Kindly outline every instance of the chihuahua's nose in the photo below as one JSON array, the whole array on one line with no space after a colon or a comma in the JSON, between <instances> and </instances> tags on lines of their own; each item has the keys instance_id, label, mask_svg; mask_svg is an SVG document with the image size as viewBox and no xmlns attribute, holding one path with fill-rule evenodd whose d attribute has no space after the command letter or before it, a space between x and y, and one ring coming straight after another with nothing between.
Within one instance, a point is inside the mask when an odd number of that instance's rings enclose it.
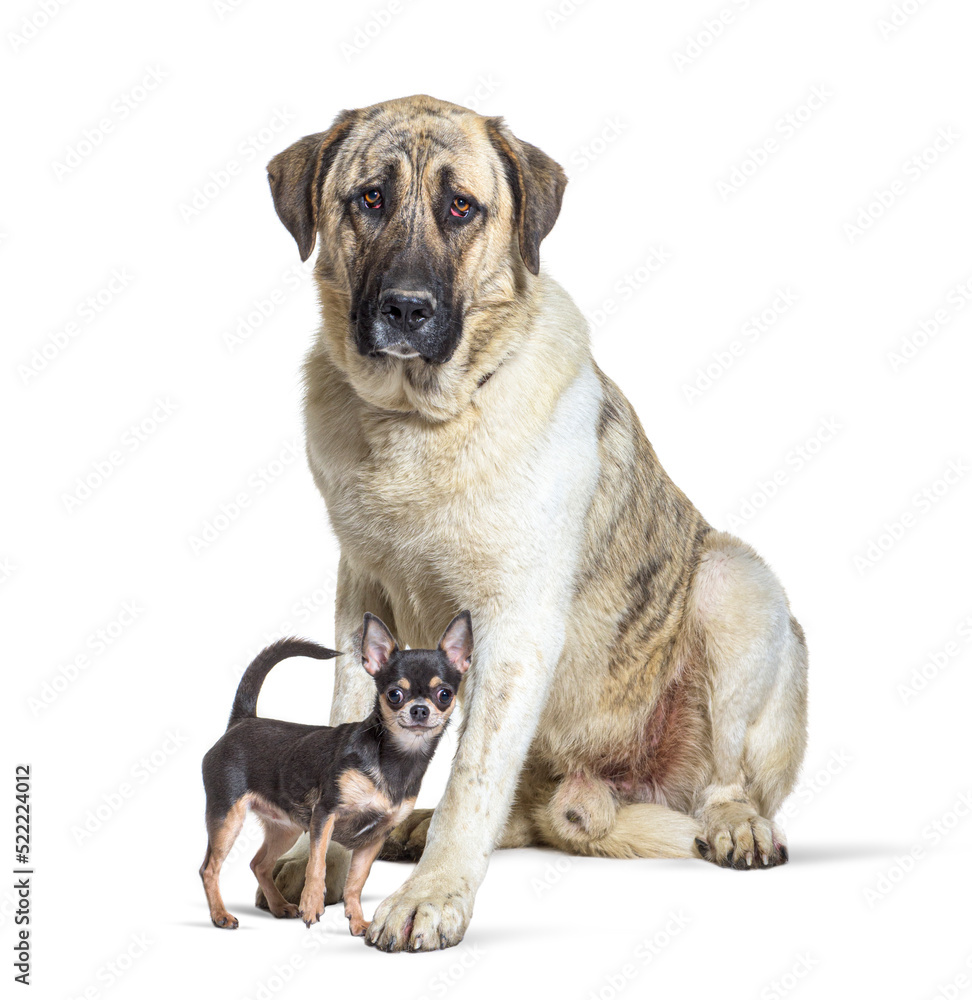
<instances>
[{"instance_id":1,"label":"chihuahua's nose","mask_svg":"<svg viewBox=\"0 0 972 1000\"><path fill-rule=\"evenodd\" d=\"M410 717L416 722L423 722L429 717L429 708L425 705L417 704L410 707Z\"/></svg>"}]
</instances>

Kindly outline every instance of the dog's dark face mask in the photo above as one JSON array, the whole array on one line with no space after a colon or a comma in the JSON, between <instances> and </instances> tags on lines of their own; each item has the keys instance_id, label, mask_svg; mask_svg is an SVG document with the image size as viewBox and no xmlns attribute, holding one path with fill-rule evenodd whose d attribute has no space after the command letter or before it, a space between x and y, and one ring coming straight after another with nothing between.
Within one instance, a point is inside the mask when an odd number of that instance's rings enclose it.
<instances>
[{"instance_id":1,"label":"dog's dark face mask","mask_svg":"<svg viewBox=\"0 0 972 1000\"><path fill-rule=\"evenodd\" d=\"M462 334L464 299L457 277L468 242L475 239L483 224L482 212L467 193L458 192L449 168L422 167L414 151L380 165L370 178L352 185L346 196L345 218L354 235L355 248L348 274L351 283L349 321L357 350L362 356L384 356L404 361L419 358L427 364L443 364L451 360Z\"/></svg>"},{"instance_id":2,"label":"dog's dark face mask","mask_svg":"<svg viewBox=\"0 0 972 1000\"><path fill-rule=\"evenodd\" d=\"M539 244L556 220L566 179L558 165L536 148L515 139L502 122L432 98L416 96L341 114L328 132L305 137L274 158L268 167L275 206L306 261L321 235L316 269L331 356L363 397L388 408L415 409L417 398L456 389L448 383L464 373L474 380L468 354L478 357L503 311L521 301L528 274L539 274Z\"/></svg>"}]
</instances>

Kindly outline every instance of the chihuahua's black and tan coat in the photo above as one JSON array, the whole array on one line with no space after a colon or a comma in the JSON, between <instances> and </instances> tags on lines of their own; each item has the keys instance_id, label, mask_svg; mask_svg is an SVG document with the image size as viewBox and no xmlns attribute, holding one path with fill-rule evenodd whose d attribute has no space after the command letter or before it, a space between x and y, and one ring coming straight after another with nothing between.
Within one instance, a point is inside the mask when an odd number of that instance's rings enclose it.
<instances>
[{"instance_id":1,"label":"chihuahua's black and tan coat","mask_svg":"<svg viewBox=\"0 0 972 1000\"><path fill-rule=\"evenodd\" d=\"M265 840L250 864L275 917L300 916L309 927L323 914L325 891L325 854L331 838L353 852L343 900L352 935L363 935L368 926L361 911L360 894L373 862L390 830L411 812L425 772L454 707L456 691L469 665L473 642L470 614L464 611L451 622L435 650L400 650L392 634L376 616L365 614L361 645L363 667L375 678L377 693L373 713L363 721L331 727L306 725L256 717L256 702L265 677L276 663L291 656L334 658L338 653L304 640L283 639L261 652L245 672L237 691L226 732L204 757L202 770L207 799L206 816L209 842L201 873L214 925L236 929L239 921L226 910L218 886L219 871L241 828L248 807L258 814L265 829ZM303 830L310 832L310 853L299 907L287 902L271 880L274 862L294 844Z\"/></svg>"}]
</instances>

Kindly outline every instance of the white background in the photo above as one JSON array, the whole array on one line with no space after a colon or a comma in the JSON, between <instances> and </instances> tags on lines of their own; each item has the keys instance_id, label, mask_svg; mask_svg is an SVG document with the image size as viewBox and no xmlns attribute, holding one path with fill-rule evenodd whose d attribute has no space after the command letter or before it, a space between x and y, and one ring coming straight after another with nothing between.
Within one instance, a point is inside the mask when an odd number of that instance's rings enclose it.
<instances>
[{"instance_id":1,"label":"white background","mask_svg":"<svg viewBox=\"0 0 972 1000\"><path fill-rule=\"evenodd\" d=\"M553 996L886 996L972 995L968 926L970 638L970 363L972 175L972 12L962 0L624 3L545 3L343 2L16 3L3 11L2 393L3 459L0 613L4 619L6 784L11 802L15 762L33 764L33 982L40 997L297 996L484 996L541 989ZM313 931L253 910L253 831L222 879L239 931L213 930L197 874L205 844L199 758L221 732L241 669L268 639L293 632L331 643L336 546L302 456L299 368L316 323L315 293L268 197L265 161L300 136L326 127L338 110L422 91L506 117L514 132L560 160L571 177L559 223L543 246L545 265L592 319L596 359L632 399L664 465L712 523L750 540L780 574L811 644L811 729L803 783L783 811L793 862L783 869L746 875L695 862L577 860L533 849L495 856L464 944L444 954L387 957L350 938L339 906ZM270 677L260 711L310 722L328 719L332 665L293 660ZM406 876L407 867L377 864L364 896L366 914ZM0 889L5 976L12 977L12 893ZM442 746L419 803L436 803L453 747ZM783 293L793 302L755 338L742 327ZM12 801L8 816L2 863L12 869ZM215 541L193 544L216 521Z\"/></svg>"}]
</instances>

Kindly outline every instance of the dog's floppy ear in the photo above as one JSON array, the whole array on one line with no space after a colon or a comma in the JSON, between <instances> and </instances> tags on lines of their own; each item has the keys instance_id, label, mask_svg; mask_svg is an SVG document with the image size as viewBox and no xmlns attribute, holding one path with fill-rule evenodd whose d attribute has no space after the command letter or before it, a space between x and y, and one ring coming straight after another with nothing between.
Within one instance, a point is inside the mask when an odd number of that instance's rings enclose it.
<instances>
[{"instance_id":1,"label":"dog's floppy ear","mask_svg":"<svg viewBox=\"0 0 972 1000\"><path fill-rule=\"evenodd\" d=\"M489 138L505 162L507 176L513 193L520 254L527 268L535 275L539 273L539 247L541 242L552 229L559 214L567 178L559 164L535 146L517 139L500 118L486 118L486 124Z\"/></svg>"},{"instance_id":2,"label":"dog's floppy ear","mask_svg":"<svg viewBox=\"0 0 972 1000\"><path fill-rule=\"evenodd\" d=\"M315 246L322 187L325 176L342 142L347 136L356 118L356 111L341 111L328 131L303 137L271 160L267 167L269 181L275 208L279 217L297 243L302 262L307 260Z\"/></svg>"},{"instance_id":3,"label":"dog's floppy ear","mask_svg":"<svg viewBox=\"0 0 972 1000\"><path fill-rule=\"evenodd\" d=\"M455 617L446 629L439 643L439 649L443 651L454 666L463 674L469 669L471 656L473 648L473 638L471 616L468 610L462 612Z\"/></svg>"},{"instance_id":4,"label":"dog's floppy ear","mask_svg":"<svg viewBox=\"0 0 972 1000\"><path fill-rule=\"evenodd\" d=\"M397 642L388 629L380 619L370 613L365 613L361 644L362 662L367 672L373 676L377 675L386 663L393 652L398 649Z\"/></svg>"}]
</instances>

